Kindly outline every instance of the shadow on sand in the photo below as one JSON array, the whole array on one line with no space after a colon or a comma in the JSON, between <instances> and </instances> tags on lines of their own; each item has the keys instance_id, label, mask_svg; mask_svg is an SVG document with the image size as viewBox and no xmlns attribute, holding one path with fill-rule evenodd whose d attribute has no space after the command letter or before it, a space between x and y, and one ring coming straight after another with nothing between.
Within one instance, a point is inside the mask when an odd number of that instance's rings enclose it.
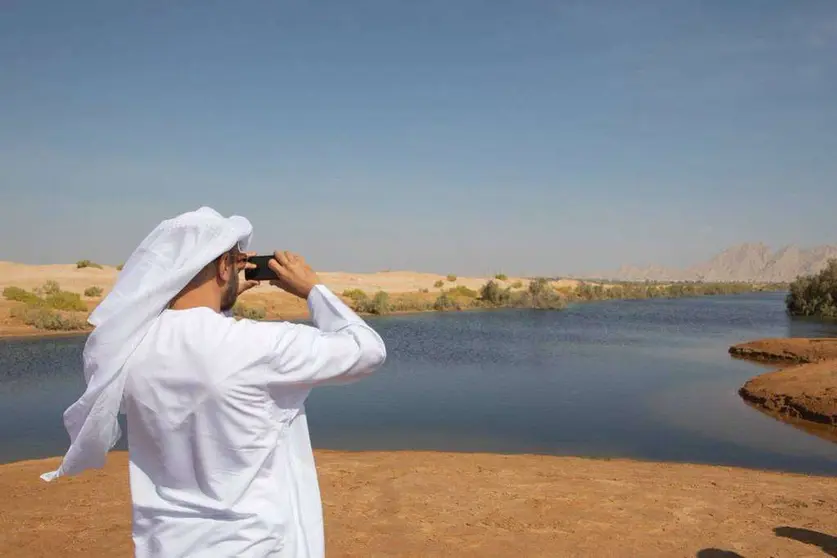
<instances>
[{"instance_id":1,"label":"shadow on sand","mask_svg":"<svg viewBox=\"0 0 837 558\"><path fill-rule=\"evenodd\" d=\"M807 529L791 527L775 527L774 532L776 536L791 539L807 545L815 546L819 548L828 555L833 557L837 557L837 537ZM725 550L714 548L709 548L698 551L695 558L744 558L743 556L733 551Z\"/></svg>"},{"instance_id":2,"label":"shadow on sand","mask_svg":"<svg viewBox=\"0 0 837 558\"><path fill-rule=\"evenodd\" d=\"M808 545L817 546L824 552L830 556L837 557L837 537L806 529L790 527L779 527L773 530L775 534L780 537L792 539Z\"/></svg>"},{"instance_id":3,"label":"shadow on sand","mask_svg":"<svg viewBox=\"0 0 837 558\"><path fill-rule=\"evenodd\" d=\"M707 549L703 549L697 553L696 558L743 558L741 555L735 552L712 548Z\"/></svg>"}]
</instances>

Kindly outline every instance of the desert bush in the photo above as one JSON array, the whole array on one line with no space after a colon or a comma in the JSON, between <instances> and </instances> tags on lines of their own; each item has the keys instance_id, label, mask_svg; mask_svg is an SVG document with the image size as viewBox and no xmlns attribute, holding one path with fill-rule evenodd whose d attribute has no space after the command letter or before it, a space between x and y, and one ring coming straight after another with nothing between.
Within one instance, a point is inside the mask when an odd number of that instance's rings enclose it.
<instances>
[{"instance_id":1,"label":"desert bush","mask_svg":"<svg viewBox=\"0 0 837 558\"><path fill-rule=\"evenodd\" d=\"M548 280L544 278L538 278L530 283L526 293L528 301L527 306L536 309L559 309L564 308L565 304L564 302Z\"/></svg>"},{"instance_id":2,"label":"desert bush","mask_svg":"<svg viewBox=\"0 0 837 558\"><path fill-rule=\"evenodd\" d=\"M26 304L30 306L35 306L43 304L43 300L35 294L19 287L13 286L8 286L3 291L3 295L5 299Z\"/></svg>"},{"instance_id":3,"label":"desert bush","mask_svg":"<svg viewBox=\"0 0 837 558\"><path fill-rule=\"evenodd\" d=\"M499 281L507 281L508 279L507 275L502 273L498 273L500 274L496 274L494 278Z\"/></svg>"},{"instance_id":4,"label":"desert bush","mask_svg":"<svg viewBox=\"0 0 837 558\"><path fill-rule=\"evenodd\" d=\"M55 310L46 308L24 307L12 308L12 316L21 320L26 324L34 327L38 329L56 331L69 331L82 330L87 328L87 322L79 316L72 314L64 314Z\"/></svg>"},{"instance_id":5,"label":"desert bush","mask_svg":"<svg viewBox=\"0 0 837 558\"><path fill-rule=\"evenodd\" d=\"M460 309L456 301L446 293L442 293L435 301L433 305L433 309L437 311L447 311Z\"/></svg>"},{"instance_id":6,"label":"desert bush","mask_svg":"<svg viewBox=\"0 0 837 558\"><path fill-rule=\"evenodd\" d=\"M823 270L816 274L801 276L791 283L785 301L787 310L791 315L810 316L816 316L830 318L837 318L837 259L830 259Z\"/></svg>"},{"instance_id":7,"label":"desert bush","mask_svg":"<svg viewBox=\"0 0 837 558\"><path fill-rule=\"evenodd\" d=\"M359 289L347 289L341 294L345 297L349 299L351 307L356 311L364 311L363 309L367 305L369 298L365 292Z\"/></svg>"},{"instance_id":8,"label":"desert bush","mask_svg":"<svg viewBox=\"0 0 837 558\"><path fill-rule=\"evenodd\" d=\"M457 280L457 276L453 274L449 274L448 276L447 274L446 280L449 282L454 282Z\"/></svg>"},{"instance_id":9,"label":"desert bush","mask_svg":"<svg viewBox=\"0 0 837 558\"><path fill-rule=\"evenodd\" d=\"M390 307L389 294L383 291L379 291L372 299L368 299L364 301L361 307L361 311L372 314L381 315L389 313L391 309Z\"/></svg>"},{"instance_id":10,"label":"desert bush","mask_svg":"<svg viewBox=\"0 0 837 558\"><path fill-rule=\"evenodd\" d=\"M92 286L85 289L84 294L85 297L97 298L101 297L103 293L103 288L96 286Z\"/></svg>"},{"instance_id":11,"label":"desert bush","mask_svg":"<svg viewBox=\"0 0 837 558\"><path fill-rule=\"evenodd\" d=\"M79 294L61 290L57 282L53 281L48 281L38 290L45 295L42 297L34 293L26 291L18 287L9 287L4 290L3 294L6 299L24 303L31 308L48 308L63 311L87 311L87 306Z\"/></svg>"},{"instance_id":12,"label":"desert bush","mask_svg":"<svg viewBox=\"0 0 837 558\"><path fill-rule=\"evenodd\" d=\"M341 295L354 301L361 300L368 298L367 294L363 290L355 288L356 289L345 289Z\"/></svg>"},{"instance_id":13,"label":"desert bush","mask_svg":"<svg viewBox=\"0 0 837 558\"><path fill-rule=\"evenodd\" d=\"M481 289L479 295L480 300L489 305L494 306L503 306L509 304L511 297L509 288L502 289L496 281L490 279Z\"/></svg>"},{"instance_id":14,"label":"desert bush","mask_svg":"<svg viewBox=\"0 0 837 558\"><path fill-rule=\"evenodd\" d=\"M79 294L66 291L59 291L48 295L44 299L48 307L56 310L71 311L87 311L87 306Z\"/></svg>"},{"instance_id":15,"label":"desert bush","mask_svg":"<svg viewBox=\"0 0 837 558\"><path fill-rule=\"evenodd\" d=\"M444 286L444 281L440 280L439 280L434 283L434 288L443 288Z\"/></svg>"},{"instance_id":16,"label":"desert bush","mask_svg":"<svg viewBox=\"0 0 837 558\"><path fill-rule=\"evenodd\" d=\"M520 280L516 281L511 285L511 288L515 289L519 289L523 287L523 284Z\"/></svg>"},{"instance_id":17,"label":"desert bush","mask_svg":"<svg viewBox=\"0 0 837 558\"><path fill-rule=\"evenodd\" d=\"M44 284L39 290L45 295L49 295L56 294L61 292L60 285L57 281L53 280L47 280Z\"/></svg>"},{"instance_id":18,"label":"desert bush","mask_svg":"<svg viewBox=\"0 0 837 558\"><path fill-rule=\"evenodd\" d=\"M90 260L81 260L77 262L77 269L90 268L102 269L102 266L99 264Z\"/></svg>"},{"instance_id":19,"label":"desert bush","mask_svg":"<svg viewBox=\"0 0 837 558\"><path fill-rule=\"evenodd\" d=\"M266 316L266 310L261 307L251 307L237 301L232 310L233 315L240 318L252 320L263 320Z\"/></svg>"},{"instance_id":20,"label":"desert bush","mask_svg":"<svg viewBox=\"0 0 837 558\"><path fill-rule=\"evenodd\" d=\"M389 312L421 312L433 309L433 300L428 297L422 295L422 293L400 293L389 298L388 305Z\"/></svg>"},{"instance_id":21,"label":"desert bush","mask_svg":"<svg viewBox=\"0 0 837 558\"><path fill-rule=\"evenodd\" d=\"M455 287L448 290L447 294L451 296L458 296L470 298L476 298L480 295L478 292L463 285L460 285Z\"/></svg>"},{"instance_id":22,"label":"desert bush","mask_svg":"<svg viewBox=\"0 0 837 558\"><path fill-rule=\"evenodd\" d=\"M116 266L117 271L121 271L124 267L124 263L120 263L120 264Z\"/></svg>"}]
</instances>

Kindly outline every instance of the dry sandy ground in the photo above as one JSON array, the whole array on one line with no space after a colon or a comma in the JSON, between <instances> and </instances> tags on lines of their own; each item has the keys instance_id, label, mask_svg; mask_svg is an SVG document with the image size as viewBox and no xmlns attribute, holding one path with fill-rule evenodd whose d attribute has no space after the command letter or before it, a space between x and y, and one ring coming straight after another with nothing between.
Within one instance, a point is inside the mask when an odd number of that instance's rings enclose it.
<instances>
[{"instance_id":1,"label":"dry sandy ground","mask_svg":"<svg viewBox=\"0 0 837 558\"><path fill-rule=\"evenodd\" d=\"M356 453L317 451L317 458L324 503L328 557L410 556L633 557L813 557L837 554L837 478L810 477L718 467L554 457L402 452ZM127 556L131 554L129 497L125 453L114 453L104 470L45 484L37 476L57 465L57 459L0 465L0 556L33 558Z\"/></svg>"}]
</instances>

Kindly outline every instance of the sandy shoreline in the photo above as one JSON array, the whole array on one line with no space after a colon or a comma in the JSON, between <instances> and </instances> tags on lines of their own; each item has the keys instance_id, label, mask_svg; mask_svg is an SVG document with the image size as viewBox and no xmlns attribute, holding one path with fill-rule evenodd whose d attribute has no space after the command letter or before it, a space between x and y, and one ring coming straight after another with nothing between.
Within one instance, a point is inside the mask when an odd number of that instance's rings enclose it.
<instances>
[{"instance_id":1,"label":"sandy shoreline","mask_svg":"<svg viewBox=\"0 0 837 558\"><path fill-rule=\"evenodd\" d=\"M837 441L837 339L776 338L772 339L762 339L732 346L729 351L733 356L759 362L779 364L786 367L753 377L740 388L739 394L746 402L768 414L830 441Z\"/></svg>"},{"instance_id":2,"label":"sandy shoreline","mask_svg":"<svg viewBox=\"0 0 837 558\"><path fill-rule=\"evenodd\" d=\"M737 554L712 554L712 550L734 552L749 558L761 556L825 556L817 544L837 549L837 479L712 466L523 455L462 454L423 452L360 452L316 451L323 498L328 556L626 556L660 557L733 556ZM105 469L47 484L37 476L57 464L57 459L0 465L0 555L32 558L126 556L131 553L129 496L125 452L114 452Z\"/></svg>"}]
</instances>

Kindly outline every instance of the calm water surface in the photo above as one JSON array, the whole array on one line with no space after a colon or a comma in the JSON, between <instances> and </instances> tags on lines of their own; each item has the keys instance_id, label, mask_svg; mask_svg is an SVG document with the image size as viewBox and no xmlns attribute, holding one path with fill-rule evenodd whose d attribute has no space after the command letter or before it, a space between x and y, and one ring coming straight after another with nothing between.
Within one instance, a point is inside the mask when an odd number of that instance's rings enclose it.
<instances>
[{"instance_id":1,"label":"calm water surface","mask_svg":"<svg viewBox=\"0 0 837 558\"><path fill-rule=\"evenodd\" d=\"M461 451L521 452L712 463L825 474L837 474L837 446L770 418L743 404L736 392L746 379L765 370L760 366L728 357L728 345L760 337L781 336L837 336L837 325L787 318L781 293L691 299L609 302L579 305L562 312L505 311L402 316L373 320L389 347L389 363L375 376L354 385L316 389L307 401L314 446L322 448L363 450L423 449ZM60 418L63 411L84 390L80 362L83 337L0 342L0 462L62 454L69 443Z\"/></svg>"}]
</instances>

